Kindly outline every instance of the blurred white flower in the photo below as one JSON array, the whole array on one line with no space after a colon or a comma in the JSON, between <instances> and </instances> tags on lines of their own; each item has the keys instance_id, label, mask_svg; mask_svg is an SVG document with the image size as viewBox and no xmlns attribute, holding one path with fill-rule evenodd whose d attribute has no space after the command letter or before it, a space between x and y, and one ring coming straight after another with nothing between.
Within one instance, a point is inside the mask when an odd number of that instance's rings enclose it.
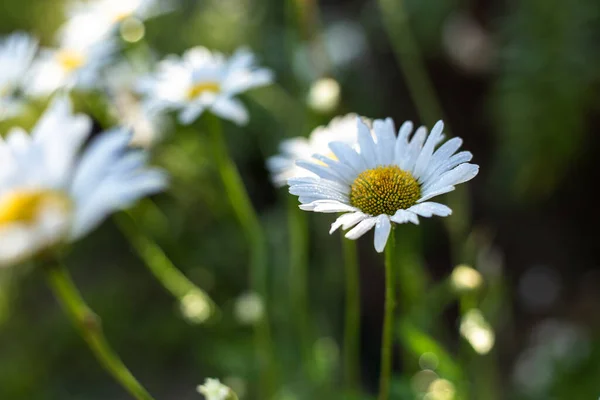
<instances>
[{"instance_id":1,"label":"blurred white flower","mask_svg":"<svg viewBox=\"0 0 600 400\"><path fill-rule=\"evenodd\" d=\"M476 289L480 287L483 283L483 277L478 271L471 267L467 265L463 264L456 266L452 273L450 278L452 286L458 291L468 291Z\"/></svg>"},{"instance_id":2,"label":"blurred white flower","mask_svg":"<svg viewBox=\"0 0 600 400\"><path fill-rule=\"evenodd\" d=\"M270 69L256 67L254 55L246 49L237 50L228 60L223 54L211 51L202 47L195 47L186 51L182 57L171 56L159 63L158 70L154 76L146 77L140 81L140 87L147 95L149 107L153 110L177 110L179 114L179 121L184 124L190 124L206 110L210 111L219 116L241 125L247 123L249 117L246 108L234 96L249 89L271 83L273 79L273 75Z\"/></svg>"},{"instance_id":3,"label":"blurred white flower","mask_svg":"<svg viewBox=\"0 0 600 400\"><path fill-rule=\"evenodd\" d=\"M26 33L18 32L5 37L0 38L0 120L10 117L19 112L22 103L15 95L20 90L28 75L30 66L37 51L38 45L38 41Z\"/></svg>"},{"instance_id":4,"label":"blurred white flower","mask_svg":"<svg viewBox=\"0 0 600 400\"><path fill-rule=\"evenodd\" d=\"M207 378L204 384L197 387L197 391L204 396L206 400L237 400L237 396L235 394L230 388L223 384L217 379Z\"/></svg>"},{"instance_id":5,"label":"blurred white flower","mask_svg":"<svg viewBox=\"0 0 600 400\"><path fill-rule=\"evenodd\" d=\"M4 140L0 141L0 266L5 266L21 261L49 247L63 242L76 240L91 231L107 216L114 211L127 207L141 197L162 190L166 183L166 176L161 170L145 168L147 153L128 150L130 135L125 129L114 129L96 136L81 154L80 149L89 136L91 128L91 120L85 115L73 115L70 101L62 96L52 103L33 129L30 135L19 127L11 129Z\"/></svg>"},{"instance_id":6,"label":"blurred white flower","mask_svg":"<svg viewBox=\"0 0 600 400\"><path fill-rule=\"evenodd\" d=\"M238 297L235 302L234 309L234 314L237 321L243 324L255 324L263 318L265 310L263 301L259 294L253 292L249 292Z\"/></svg>"},{"instance_id":7,"label":"blurred white flower","mask_svg":"<svg viewBox=\"0 0 600 400\"><path fill-rule=\"evenodd\" d=\"M307 160L311 158L313 154L318 154L327 155L334 159L335 157L328 146L330 142L342 142L347 144L352 147L356 147L358 142L357 136L357 132L356 114L349 114L335 118L326 126L320 126L313 130L308 138L298 137L287 139L281 142L279 146L280 154L270 157L267 161L267 167L271 174L271 179L276 186L281 187L287 184L287 180L292 177L315 176L316 175L296 165L297 160Z\"/></svg>"},{"instance_id":8,"label":"blurred white flower","mask_svg":"<svg viewBox=\"0 0 600 400\"><path fill-rule=\"evenodd\" d=\"M329 78L323 78L316 81L310 88L307 100L308 105L314 110L319 112L326 113L333 111L339 104L341 88L339 84L335 79Z\"/></svg>"},{"instance_id":9,"label":"blurred white flower","mask_svg":"<svg viewBox=\"0 0 600 400\"><path fill-rule=\"evenodd\" d=\"M442 121L437 122L429 135L426 127L420 127L409 140L413 130L412 122L404 122L396 138L394 123L391 119L375 120L371 129L361 118L357 118L359 150L341 142L332 142L328 144L335 157L319 154L313 155L313 160L300 160L295 163L318 176L298 177L288 179L290 193L299 196L300 208L307 211L330 213L345 213L332 224L330 234L341 227L345 229L353 228L344 236L354 241L375 227L374 246L377 252L383 252L393 223L400 224L409 222L419 224L418 217L449 216L452 210L445 205L427 200L453 190L456 186L477 176L479 166L467 163L473 158L470 152L465 151L455 154L462 144L461 138L452 138L436 149L444 140Z\"/></svg>"},{"instance_id":10,"label":"blurred white flower","mask_svg":"<svg viewBox=\"0 0 600 400\"><path fill-rule=\"evenodd\" d=\"M71 89L75 88L88 89L99 86L101 82L101 70L110 61L113 54L117 49L117 42L109 36L110 26L106 21L90 13L82 13L74 16L63 25L58 35L58 48L42 49L32 68L32 77L26 88L27 93L36 96L46 96L59 89Z\"/></svg>"}]
</instances>

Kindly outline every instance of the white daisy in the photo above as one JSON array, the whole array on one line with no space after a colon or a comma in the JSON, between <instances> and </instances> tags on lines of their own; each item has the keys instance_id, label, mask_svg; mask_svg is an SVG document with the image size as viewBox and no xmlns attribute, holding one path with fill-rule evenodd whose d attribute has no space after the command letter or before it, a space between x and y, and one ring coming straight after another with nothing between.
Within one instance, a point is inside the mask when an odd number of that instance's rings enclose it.
<instances>
[{"instance_id":1,"label":"white daisy","mask_svg":"<svg viewBox=\"0 0 600 400\"><path fill-rule=\"evenodd\" d=\"M72 114L70 101L64 97L54 101L32 130L31 135L19 128L11 129L4 140L0 140L0 266L6 266L23 260L51 246L80 238L92 230L111 212L128 206L141 197L160 190L165 186L166 179L163 171L145 168L147 153L128 149L130 134L122 129L116 129L97 135L83 152L79 151L91 132L91 120L86 116Z\"/></svg>"},{"instance_id":2,"label":"white daisy","mask_svg":"<svg viewBox=\"0 0 600 400\"><path fill-rule=\"evenodd\" d=\"M238 124L245 124L248 120L248 112L242 103L233 96L249 89L271 83L273 78L272 72L265 68L260 68L255 65L255 57L251 52L245 49L238 50L228 60L223 54L211 51L203 47L195 47L186 51L182 58L171 56L159 63L157 72L155 76L144 79L140 82L140 88L148 95L148 103L151 108L161 110L178 110L180 123L190 124L206 110L210 110L215 114L225 119L231 120Z\"/></svg>"},{"instance_id":3,"label":"white daisy","mask_svg":"<svg viewBox=\"0 0 600 400\"><path fill-rule=\"evenodd\" d=\"M0 39L0 120L7 118L14 115L19 111L21 104L20 100L16 97L16 93L21 89L37 50L38 44L37 40L25 33L18 32Z\"/></svg>"},{"instance_id":4,"label":"white daisy","mask_svg":"<svg viewBox=\"0 0 600 400\"><path fill-rule=\"evenodd\" d=\"M333 156L328 146L330 142L339 141L347 144L352 147L358 146L357 133L356 114L349 114L344 116L335 118L326 126L322 126L318 127L312 131L308 138L299 137L283 140L279 147L280 154L270 157L267 161L267 167L270 171L272 180L275 185L279 187L286 185L288 179L293 177L310 176L317 176L303 168L296 165L296 160L310 159L313 154L320 154Z\"/></svg>"},{"instance_id":5,"label":"white daisy","mask_svg":"<svg viewBox=\"0 0 600 400\"><path fill-rule=\"evenodd\" d=\"M462 143L461 138L452 138L435 150L444 140L442 121L437 122L430 135L425 127L420 127L409 140L413 127L412 122L404 122L396 138L394 125L391 119L374 121L372 131L361 119L357 117L359 151L344 143L338 142L329 143L329 147L336 159L317 154L313 156L316 162L301 160L296 164L318 175L288 179L290 193L299 196L300 208L309 211L329 213L344 212L332 225L330 233L341 227L347 229L354 227L345 236L350 239L356 239L375 226L374 244L376 251L383 252L393 223L419 223L418 217L447 216L452 212L448 206L427 200L454 190L456 185L468 181L477 175L479 166L468 163L473 155L466 151L456 153Z\"/></svg>"},{"instance_id":6,"label":"white daisy","mask_svg":"<svg viewBox=\"0 0 600 400\"><path fill-rule=\"evenodd\" d=\"M197 387L197 391L204 396L206 400L232 400L237 398L230 388L223 384L217 379L207 378L204 384Z\"/></svg>"},{"instance_id":7,"label":"white daisy","mask_svg":"<svg viewBox=\"0 0 600 400\"><path fill-rule=\"evenodd\" d=\"M66 29L62 32L59 48L54 49L43 49L32 68L32 78L26 88L27 93L36 96L46 96L59 89L88 89L99 86L102 68L111 60L111 56L117 51L117 43L109 37L105 37L101 27L88 26L87 31L83 23L74 27Z\"/></svg>"}]
</instances>

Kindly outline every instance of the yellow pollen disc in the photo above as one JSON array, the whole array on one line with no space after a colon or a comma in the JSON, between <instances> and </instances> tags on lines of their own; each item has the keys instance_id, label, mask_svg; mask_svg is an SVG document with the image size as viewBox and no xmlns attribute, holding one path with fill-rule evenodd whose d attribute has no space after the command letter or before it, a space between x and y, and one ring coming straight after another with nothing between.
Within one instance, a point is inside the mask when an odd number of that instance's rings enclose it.
<instances>
[{"instance_id":1,"label":"yellow pollen disc","mask_svg":"<svg viewBox=\"0 0 600 400\"><path fill-rule=\"evenodd\" d=\"M86 60L84 55L78 52L74 51L67 50L63 50L57 54L57 58L59 62L66 70L71 71L81 67L85 64Z\"/></svg>"},{"instance_id":2,"label":"yellow pollen disc","mask_svg":"<svg viewBox=\"0 0 600 400\"><path fill-rule=\"evenodd\" d=\"M367 214L374 215L386 214L391 215L395 214L397 210L406 209L414 205L420 197L421 193L420 185L410 172L405 171L394 165L390 166L378 167L364 171L358 175L351 187L350 194L350 201L351 205L358 208L363 212Z\"/></svg>"},{"instance_id":3,"label":"yellow pollen disc","mask_svg":"<svg viewBox=\"0 0 600 400\"><path fill-rule=\"evenodd\" d=\"M194 99L198 97L202 94L206 92L218 93L221 89L220 84L216 82L202 82L192 86L188 91L187 95L190 100Z\"/></svg>"},{"instance_id":4,"label":"yellow pollen disc","mask_svg":"<svg viewBox=\"0 0 600 400\"><path fill-rule=\"evenodd\" d=\"M51 208L67 211L71 208L71 200L64 194L58 191L46 190L24 190L22 191L16 191L8 193L0 197L0 226L16 223L34 224L44 209Z\"/></svg>"}]
</instances>

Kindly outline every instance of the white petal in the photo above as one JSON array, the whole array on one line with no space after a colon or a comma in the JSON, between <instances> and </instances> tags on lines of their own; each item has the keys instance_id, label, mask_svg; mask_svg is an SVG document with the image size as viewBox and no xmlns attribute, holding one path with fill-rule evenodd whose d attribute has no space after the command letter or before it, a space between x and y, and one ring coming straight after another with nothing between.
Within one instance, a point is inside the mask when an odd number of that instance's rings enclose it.
<instances>
[{"instance_id":1,"label":"white petal","mask_svg":"<svg viewBox=\"0 0 600 400\"><path fill-rule=\"evenodd\" d=\"M377 217L370 217L363 220L355 227L345 234L345 237L352 240L356 240L363 235L375 225L377 221Z\"/></svg>"},{"instance_id":2,"label":"white petal","mask_svg":"<svg viewBox=\"0 0 600 400\"><path fill-rule=\"evenodd\" d=\"M345 230L355 225L369 216L361 212L355 212L353 213L347 213L337 218L337 219L331 226L329 233L331 234L337 230L341 226Z\"/></svg>"},{"instance_id":3,"label":"white petal","mask_svg":"<svg viewBox=\"0 0 600 400\"><path fill-rule=\"evenodd\" d=\"M352 183L358 174L351 168L342 163L331 158L320 154L313 154L311 157L323 163L333 170L339 175L344 178L345 182Z\"/></svg>"},{"instance_id":4,"label":"white petal","mask_svg":"<svg viewBox=\"0 0 600 400\"><path fill-rule=\"evenodd\" d=\"M358 142L361 156L365 160L367 168L372 168L377 167L378 159L374 142L369 127L364 123L360 117L357 117L358 131Z\"/></svg>"},{"instance_id":5,"label":"white petal","mask_svg":"<svg viewBox=\"0 0 600 400\"><path fill-rule=\"evenodd\" d=\"M406 210L398 210L391 218L390 216L391 221L400 224L411 222L414 224L418 225L419 223L418 216L414 213L410 211Z\"/></svg>"},{"instance_id":6,"label":"white petal","mask_svg":"<svg viewBox=\"0 0 600 400\"><path fill-rule=\"evenodd\" d=\"M435 148L443 139L443 134L442 134L444 125L442 121L438 121L434 126L425 143L422 150L417 158L413 172L414 175L417 179L423 176L428 166L432 156Z\"/></svg>"},{"instance_id":7,"label":"white petal","mask_svg":"<svg viewBox=\"0 0 600 400\"><path fill-rule=\"evenodd\" d=\"M377 146L380 165L391 165L394 160L394 147L396 139L395 134L395 128L391 117L384 120L375 120L373 123L373 127L377 140Z\"/></svg>"},{"instance_id":8,"label":"white petal","mask_svg":"<svg viewBox=\"0 0 600 400\"><path fill-rule=\"evenodd\" d=\"M347 144L342 142L330 142L329 147L335 156L343 163L355 171L360 173L362 170L366 169L366 165L358 152Z\"/></svg>"},{"instance_id":9,"label":"white petal","mask_svg":"<svg viewBox=\"0 0 600 400\"><path fill-rule=\"evenodd\" d=\"M390 218L387 214L378 216L375 228L374 241L374 246L377 252L379 253L383 252L389 236L391 228Z\"/></svg>"},{"instance_id":10,"label":"white petal","mask_svg":"<svg viewBox=\"0 0 600 400\"><path fill-rule=\"evenodd\" d=\"M439 203L433 202L422 202L411 207L406 211L410 211L424 217L430 217L433 215L444 217L451 215L452 211L450 208L445 205Z\"/></svg>"},{"instance_id":11,"label":"white petal","mask_svg":"<svg viewBox=\"0 0 600 400\"><path fill-rule=\"evenodd\" d=\"M341 183L346 181L343 177L339 175L336 171L326 166L316 164L307 160L299 160L295 162L298 167L303 168L315 174L324 179L325 179Z\"/></svg>"},{"instance_id":12,"label":"white petal","mask_svg":"<svg viewBox=\"0 0 600 400\"><path fill-rule=\"evenodd\" d=\"M408 146L408 138L413 130L413 123L410 121L406 121L401 126L396 140L394 152L394 160L395 164L400 165L401 160L405 158L405 156Z\"/></svg>"},{"instance_id":13,"label":"white petal","mask_svg":"<svg viewBox=\"0 0 600 400\"><path fill-rule=\"evenodd\" d=\"M200 117L206 108L206 106L200 102L195 102L188 105L179 113L178 118L179 122L184 125L188 125L193 123L197 119Z\"/></svg>"},{"instance_id":14,"label":"white petal","mask_svg":"<svg viewBox=\"0 0 600 400\"><path fill-rule=\"evenodd\" d=\"M248 112L243 104L239 100L231 98L221 97L211 106L211 110L217 115L222 117L222 118L230 120L239 125L244 125L248 123L249 117Z\"/></svg>"},{"instance_id":15,"label":"white petal","mask_svg":"<svg viewBox=\"0 0 600 400\"><path fill-rule=\"evenodd\" d=\"M403 157L399 162L399 167L404 170L409 171L413 171L414 166L417 159L422 149L425 140L427 136L427 127L421 126L416 131L407 147L406 151Z\"/></svg>"},{"instance_id":16,"label":"white petal","mask_svg":"<svg viewBox=\"0 0 600 400\"><path fill-rule=\"evenodd\" d=\"M314 212L328 213L347 212L354 212L359 211L355 207L345 204L338 202L328 202L320 201L316 203L313 209Z\"/></svg>"},{"instance_id":17,"label":"white petal","mask_svg":"<svg viewBox=\"0 0 600 400\"><path fill-rule=\"evenodd\" d=\"M417 203L420 203L430 199L439 195L447 193L455 190L455 186L449 185L451 186L446 186L436 190L430 190L425 193L422 193L422 198L417 201Z\"/></svg>"},{"instance_id":18,"label":"white petal","mask_svg":"<svg viewBox=\"0 0 600 400\"><path fill-rule=\"evenodd\" d=\"M479 170L479 165L464 163L451 170L444 173L436 180L433 180L422 187L423 196L428 195L430 191L434 191L442 187L460 184L472 179L476 176Z\"/></svg>"}]
</instances>

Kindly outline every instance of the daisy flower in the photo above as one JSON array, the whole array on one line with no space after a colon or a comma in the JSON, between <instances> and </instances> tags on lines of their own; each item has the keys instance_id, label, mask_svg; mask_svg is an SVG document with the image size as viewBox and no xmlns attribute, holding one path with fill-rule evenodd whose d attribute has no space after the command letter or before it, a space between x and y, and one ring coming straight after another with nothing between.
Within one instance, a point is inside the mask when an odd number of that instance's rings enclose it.
<instances>
[{"instance_id":1,"label":"daisy flower","mask_svg":"<svg viewBox=\"0 0 600 400\"><path fill-rule=\"evenodd\" d=\"M349 114L344 116L335 118L326 126L320 126L313 130L308 138L300 137L293 138L282 141L279 147L280 154L270 157L267 161L267 167L271 174L271 178L273 182L278 188L286 185L289 178L305 176L317 176L309 171L296 165L296 160L310 159L313 154L320 154L327 155L335 159L335 157L328 147L329 143L335 141L343 142L352 147L357 146L357 127L355 114Z\"/></svg>"},{"instance_id":2,"label":"daisy flower","mask_svg":"<svg viewBox=\"0 0 600 400\"><path fill-rule=\"evenodd\" d=\"M17 113L20 109L21 103L15 95L21 89L38 47L38 41L26 33L17 32L0 39L0 120L10 117Z\"/></svg>"},{"instance_id":3,"label":"daisy flower","mask_svg":"<svg viewBox=\"0 0 600 400\"><path fill-rule=\"evenodd\" d=\"M98 134L82 152L82 146L89 136L91 129L91 120L85 115L73 115L70 102L67 98L59 98L52 103L33 129L30 135L20 128L13 128L0 143L0 266L7 266L24 260L50 247L63 243L76 240L87 234L112 212L129 206L139 198L165 188L166 176L161 170L145 168L147 154L141 151L133 151L128 148L130 135L125 129L116 129Z\"/></svg>"},{"instance_id":4,"label":"daisy flower","mask_svg":"<svg viewBox=\"0 0 600 400\"><path fill-rule=\"evenodd\" d=\"M237 400L237 397L233 391L227 386L223 384L217 379L207 378L204 384L197 387L197 391L204 396L206 400Z\"/></svg>"},{"instance_id":5,"label":"daisy flower","mask_svg":"<svg viewBox=\"0 0 600 400\"><path fill-rule=\"evenodd\" d=\"M59 48L49 49L43 49L33 67L32 79L26 89L27 93L36 96L46 96L59 89L89 89L98 86L101 70L110 60L117 49L117 42L109 36L109 26L91 14L85 13L74 17L65 23L58 35Z\"/></svg>"},{"instance_id":6,"label":"daisy flower","mask_svg":"<svg viewBox=\"0 0 600 400\"><path fill-rule=\"evenodd\" d=\"M419 224L419 217L448 216L453 211L445 205L429 201L433 197L455 190L455 185L468 181L477 175L479 166L468 163L473 155L466 151L456 153L462 143L461 138L452 138L437 148L444 140L442 120L436 124L429 135L426 127L420 127L410 138L414 125L408 121L402 125L396 138L394 125L391 119L374 121L372 130L359 118L357 118L359 151L344 143L334 141L328 145L335 158L314 154L314 161L300 160L297 164L318 176L301 177L289 179L290 193L299 196L300 208L308 211L328 213L344 212L332 225L330 234L341 227L345 229L353 228L344 236L350 239L357 239L374 227L374 247L378 253L384 250L393 223L399 224L409 222Z\"/></svg>"},{"instance_id":7,"label":"daisy flower","mask_svg":"<svg viewBox=\"0 0 600 400\"><path fill-rule=\"evenodd\" d=\"M228 60L223 54L211 51L203 47L195 47L186 51L182 57L171 56L159 63L157 72L154 76L143 79L140 83L140 89L147 95L149 107L159 110L177 110L179 114L179 121L183 124L190 124L200 116L204 111L208 110L221 117L241 125L247 123L249 117L246 108L234 96L249 89L271 83L274 77L269 69L256 67L255 62L255 57L250 51L243 49L238 50Z\"/></svg>"}]
</instances>

